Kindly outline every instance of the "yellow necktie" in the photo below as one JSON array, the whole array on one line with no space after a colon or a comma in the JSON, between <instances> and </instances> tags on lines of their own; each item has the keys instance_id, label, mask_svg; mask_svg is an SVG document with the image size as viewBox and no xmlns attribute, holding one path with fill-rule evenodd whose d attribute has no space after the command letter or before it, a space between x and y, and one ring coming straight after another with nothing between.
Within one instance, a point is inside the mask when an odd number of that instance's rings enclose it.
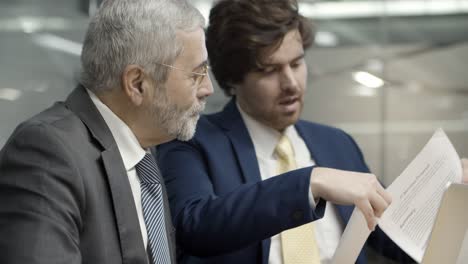
<instances>
[{"instance_id":1,"label":"yellow necktie","mask_svg":"<svg viewBox=\"0 0 468 264\"><path fill-rule=\"evenodd\" d=\"M313 223L309 223L295 228L284 231L281 233L281 237L283 260L283 264L320 264L320 257L317 243L315 237L315 229ZM275 148L275 152L278 157L278 173L282 173L293 170L297 168L296 162L294 156L294 151L290 141L287 136L283 135Z\"/></svg>"}]
</instances>

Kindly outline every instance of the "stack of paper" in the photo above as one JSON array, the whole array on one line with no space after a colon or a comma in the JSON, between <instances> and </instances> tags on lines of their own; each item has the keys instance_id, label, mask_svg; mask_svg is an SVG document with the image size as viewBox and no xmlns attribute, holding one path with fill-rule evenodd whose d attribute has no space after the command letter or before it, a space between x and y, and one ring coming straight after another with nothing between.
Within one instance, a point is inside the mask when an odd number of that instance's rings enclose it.
<instances>
[{"instance_id":1,"label":"stack of paper","mask_svg":"<svg viewBox=\"0 0 468 264\"><path fill-rule=\"evenodd\" d=\"M378 221L380 227L396 244L416 261L421 263L442 196L447 185L451 182L461 183L463 174L459 156L445 133L439 128L427 144L403 172L386 190L392 195L392 203ZM370 233L363 215L359 210L355 209L344 232L334 256L333 263L339 264L354 263Z\"/></svg>"}]
</instances>

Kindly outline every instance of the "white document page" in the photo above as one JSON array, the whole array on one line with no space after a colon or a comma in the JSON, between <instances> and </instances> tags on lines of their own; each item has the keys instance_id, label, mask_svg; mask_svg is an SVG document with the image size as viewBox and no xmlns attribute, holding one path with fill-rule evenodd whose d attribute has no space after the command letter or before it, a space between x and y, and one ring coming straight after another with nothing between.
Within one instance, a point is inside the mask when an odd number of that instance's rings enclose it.
<instances>
[{"instance_id":1,"label":"white document page","mask_svg":"<svg viewBox=\"0 0 468 264\"><path fill-rule=\"evenodd\" d=\"M368 227L364 216L359 209L354 209L352 214L347 224L334 255L331 264L350 264L355 262L365 243L371 232Z\"/></svg>"},{"instance_id":2,"label":"white document page","mask_svg":"<svg viewBox=\"0 0 468 264\"><path fill-rule=\"evenodd\" d=\"M462 176L462 171L460 159L453 146L444 132L439 128L421 151L402 173L386 190L392 195L392 202L378 222L382 230L401 248L417 262L421 262L443 193L448 182L461 182ZM355 209L349 223L344 232L332 262L337 264L354 263L370 233L362 213Z\"/></svg>"},{"instance_id":3,"label":"white document page","mask_svg":"<svg viewBox=\"0 0 468 264\"><path fill-rule=\"evenodd\" d=\"M392 196L393 202L384 213L379 222L380 228L401 248L417 262L421 262L443 194L449 182L461 183L462 179L462 169L460 159L449 139L443 131L438 129L427 144L417 156L403 172L387 189Z\"/></svg>"},{"instance_id":4,"label":"white document page","mask_svg":"<svg viewBox=\"0 0 468 264\"><path fill-rule=\"evenodd\" d=\"M462 243L462 245L460 249L460 253L457 259L457 260L456 264L461 264L468 263L468 229L465 233L464 239Z\"/></svg>"}]
</instances>

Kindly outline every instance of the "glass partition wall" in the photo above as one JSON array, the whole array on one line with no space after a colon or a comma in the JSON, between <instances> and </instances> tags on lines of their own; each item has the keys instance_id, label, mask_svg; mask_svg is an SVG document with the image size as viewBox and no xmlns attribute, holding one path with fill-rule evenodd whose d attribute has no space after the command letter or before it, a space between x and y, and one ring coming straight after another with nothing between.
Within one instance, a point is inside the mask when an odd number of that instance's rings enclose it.
<instances>
[{"instance_id":1,"label":"glass partition wall","mask_svg":"<svg viewBox=\"0 0 468 264\"><path fill-rule=\"evenodd\" d=\"M452 141L460 156L468 156L468 80L466 68L468 61L468 1L432 0L388 1L325 1L303 2L306 14L309 10L318 28L317 43L307 56L310 67L309 88L304 118L337 126L352 134L361 146L369 166L386 184L391 183L415 156L437 128L443 128Z\"/></svg>"},{"instance_id":2,"label":"glass partition wall","mask_svg":"<svg viewBox=\"0 0 468 264\"><path fill-rule=\"evenodd\" d=\"M452 141L460 156L468 156L468 0L364 0L326 1L300 0L300 11L306 16L311 18L317 29L316 43L308 52L306 58L309 68L309 79L303 118L341 128L352 135L361 147L370 169L386 184L391 183L414 157L437 128L443 128ZM88 14L95 10L101 0L75 0L71 1L55 0L0 0L0 149L17 124L58 100L62 100L77 85L80 66L81 43L88 23ZM220 110L227 100L217 87L215 93L208 101L206 113ZM207 18L213 0L191 0ZM384 263L374 256L370 263Z\"/></svg>"},{"instance_id":3,"label":"glass partition wall","mask_svg":"<svg viewBox=\"0 0 468 264\"><path fill-rule=\"evenodd\" d=\"M386 1L366 0L325 1L301 0L300 5L301 14L311 18L317 29L316 43L305 56L309 66L309 79L303 118L339 127L352 134L361 147L370 167L384 183L389 184L413 158L437 128L442 127L450 138L461 156L468 156L468 22L468 0L390 0ZM76 0L72 1L52 0L0 0L0 148L17 124L57 100L63 100L77 83L80 66L79 59L81 44L88 21L88 14L94 11L100 0ZM219 111L227 100L220 90L216 89L215 93L208 101L207 112ZM207 18L212 0L192 0Z\"/></svg>"},{"instance_id":4,"label":"glass partition wall","mask_svg":"<svg viewBox=\"0 0 468 264\"><path fill-rule=\"evenodd\" d=\"M63 100L70 91L75 87L80 66L79 57L81 50L81 44L88 21L88 15L80 10L80 2L76 1L46 0L0 0L0 146L1 148L14 129L17 124L50 105L57 100Z\"/></svg>"}]
</instances>

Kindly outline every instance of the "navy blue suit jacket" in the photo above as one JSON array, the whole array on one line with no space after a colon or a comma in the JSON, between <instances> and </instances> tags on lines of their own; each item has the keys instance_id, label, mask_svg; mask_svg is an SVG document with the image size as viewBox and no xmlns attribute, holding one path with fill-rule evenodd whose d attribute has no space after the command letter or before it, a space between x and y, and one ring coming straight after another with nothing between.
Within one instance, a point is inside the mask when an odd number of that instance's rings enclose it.
<instances>
[{"instance_id":1,"label":"navy blue suit jacket","mask_svg":"<svg viewBox=\"0 0 468 264\"><path fill-rule=\"evenodd\" d=\"M173 141L158 147L158 160L166 183L176 234L179 263L244 263L268 263L270 243L270 237L285 230L316 220L323 216L324 202L320 202L314 210L310 209L308 194L312 167L296 170L262 181L252 141L234 101L230 101L222 112L200 117L194 138L188 142ZM298 121L295 127L305 142L318 166L364 172L369 171L365 163L361 151L349 135L338 129L304 121ZM379 251L386 253L403 262L410 260L394 244L389 242L379 229L371 236L371 241ZM354 207L346 206L337 206L339 214L346 224ZM360 253L357 263L366 263L364 251Z\"/></svg>"}]
</instances>

